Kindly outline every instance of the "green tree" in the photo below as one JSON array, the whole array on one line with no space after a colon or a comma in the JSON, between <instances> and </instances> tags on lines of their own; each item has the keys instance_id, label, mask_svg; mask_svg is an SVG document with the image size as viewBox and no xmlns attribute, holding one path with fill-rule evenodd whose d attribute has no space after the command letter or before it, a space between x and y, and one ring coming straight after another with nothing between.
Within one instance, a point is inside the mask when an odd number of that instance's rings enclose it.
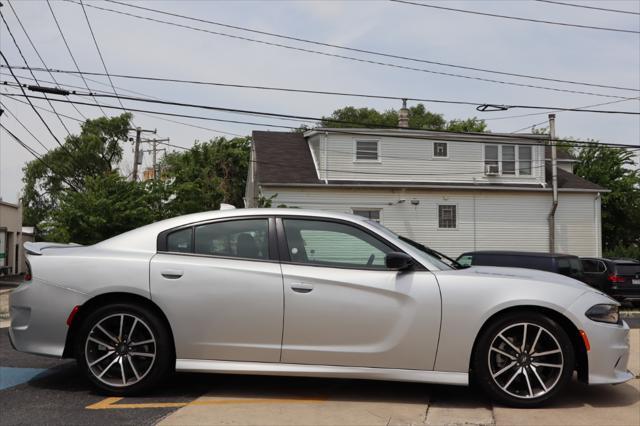
<instances>
[{"instance_id":1,"label":"green tree","mask_svg":"<svg viewBox=\"0 0 640 426\"><path fill-rule=\"evenodd\" d=\"M47 231L47 241L72 242L82 244L92 244L163 218L162 202L165 194L161 187L157 188L157 183L152 181L148 182L129 181L115 172L111 172L85 178L83 190L79 192L67 191L60 197L58 206L44 223L44 227Z\"/></svg>"},{"instance_id":2,"label":"green tree","mask_svg":"<svg viewBox=\"0 0 640 426\"><path fill-rule=\"evenodd\" d=\"M250 143L249 138L235 138L230 140L222 137L203 143L197 143L189 150L182 152L168 154L161 163L162 179L169 181L167 190L171 195L165 207L171 216L209 210L217 209L221 203L227 203L239 207L243 206L243 202L250 155Z\"/></svg>"},{"instance_id":3,"label":"green tree","mask_svg":"<svg viewBox=\"0 0 640 426\"><path fill-rule=\"evenodd\" d=\"M629 248L635 247L636 253L640 242L640 171L634 157L634 151L594 144L580 149L577 154L577 163L574 170L575 174L612 191L602 195L602 222L603 250L609 254L623 252Z\"/></svg>"},{"instance_id":4,"label":"green tree","mask_svg":"<svg viewBox=\"0 0 640 426\"><path fill-rule=\"evenodd\" d=\"M330 116L323 117L319 124L324 127L344 128L373 127L377 126L384 127L396 127L398 124L398 111L394 109L387 110L382 112L372 108L357 108L350 106L335 110ZM420 103L409 108L409 127L428 130L443 130L461 132L482 132L487 131L485 122L474 117L469 119L461 120L454 120L447 122L442 114L433 113L427 110L424 104ZM332 120L342 121L337 122Z\"/></svg>"},{"instance_id":5,"label":"green tree","mask_svg":"<svg viewBox=\"0 0 640 426\"><path fill-rule=\"evenodd\" d=\"M54 148L41 157L43 161L33 160L24 167L24 188L22 197L24 210L23 223L28 226L35 226L39 236L41 231L38 225L49 217L50 213L59 207L61 198L68 192L74 190L83 191L86 178L110 173L115 169L122 158L122 149L120 142L126 140L131 114L124 114L111 118L103 117L87 121L81 125L81 134L67 137L62 147Z\"/></svg>"}]
</instances>

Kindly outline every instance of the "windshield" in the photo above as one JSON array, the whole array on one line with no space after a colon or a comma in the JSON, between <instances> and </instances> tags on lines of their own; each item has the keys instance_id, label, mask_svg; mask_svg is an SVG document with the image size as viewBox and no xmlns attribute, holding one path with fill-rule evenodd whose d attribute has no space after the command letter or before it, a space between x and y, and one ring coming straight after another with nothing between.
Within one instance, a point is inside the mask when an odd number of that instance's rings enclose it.
<instances>
[{"instance_id":1,"label":"windshield","mask_svg":"<svg viewBox=\"0 0 640 426\"><path fill-rule=\"evenodd\" d=\"M399 235L374 220L365 221L379 230L391 239L398 239L406 243L419 250L435 266L442 270L457 269L458 267L456 262L442 254L408 238Z\"/></svg>"}]
</instances>

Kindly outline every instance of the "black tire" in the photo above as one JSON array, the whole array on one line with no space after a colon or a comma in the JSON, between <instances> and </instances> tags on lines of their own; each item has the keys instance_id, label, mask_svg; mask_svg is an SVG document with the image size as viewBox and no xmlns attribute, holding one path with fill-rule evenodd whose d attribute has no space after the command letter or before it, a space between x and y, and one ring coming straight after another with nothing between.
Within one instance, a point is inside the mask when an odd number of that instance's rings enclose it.
<instances>
[{"instance_id":1,"label":"black tire","mask_svg":"<svg viewBox=\"0 0 640 426\"><path fill-rule=\"evenodd\" d=\"M90 381L103 394L123 396L137 395L147 392L166 378L175 369L175 355L170 333L165 324L154 312L146 307L131 303L117 303L100 307L85 317L80 326L74 346L74 352L78 365ZM98 323L105 328L114 321L119 321L121 317L125 318L125 330L127 323L133 330L126 337L126 330L122 332L122 342L116 343L96 328ZM113 355L109 356L103 361L90 367L88 358L99 358L112 350L104 345L97 345L94 340L89 340L90 334L99 340L113 346ZM150 333L155 342L128 348L126 341ZM122 383L114 385L104 382L117 371L131 376L131 384L128 378ZM99 369L106 370L111 360L122 356L122 365L114 364L102 379L98 377ZM138 350L148 355L135 357ZM135 367L137 359L145 365ZM150 352L154 352L154 357L148 362ZM120 340L115 331L112 336ZM116 382L114 377L110 382Z\"/></svg>"},{"instance_id":2,"label":"black tire","mask_svg":"<svg viewBox=\"0 0 640 426\"><path fill-rule=\"evenodd\" d=\"M575 365L575 353L573 345L567 334L559 324L544 314L529 312L509 313L493 321L480 335L472 360L473 381L494 400L507 406L525 408L540 406L554 398L571 381ZM526 344L523 351L518 341L516 333L524 334L525 323L530 334L525 338ZM519 353L498 335L509 337L512 344L517 343ZM539 327L546 331L541 332L533 352L531 350ZM510 359L493 349L491 345L510 356ZM534 355L559 350L561 351L548 355ZM562 365L562 368L546 366L550 365ZM550 350L544 350L543 343L547 345ZM513 367L506 369L511 363L516 363ZM548 364L541 367L540 363Z\"/></svg>"}]
</instances>

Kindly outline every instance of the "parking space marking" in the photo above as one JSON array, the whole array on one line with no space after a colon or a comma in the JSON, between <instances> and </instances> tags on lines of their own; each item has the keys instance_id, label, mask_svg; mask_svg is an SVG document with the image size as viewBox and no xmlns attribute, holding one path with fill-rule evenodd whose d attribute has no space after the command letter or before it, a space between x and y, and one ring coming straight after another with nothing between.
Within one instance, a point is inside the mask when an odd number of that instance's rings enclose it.
<instances>
[{"instance_id":1,"label":"parking space marking","mask_svg":"<svg viewBox=\"0 0 640 426\"><path fill-rule=\"evenodd\" d=\"M188 402L162 402L140 403L118 403L124 397L108 397L103 400L85 407L86 409L93 410L116 409L134 409L157 408L179 408L189 406L229 405L236 404L267 404L280 403L284 404L307 403L309 404L325 402L328 398L324 397L301 398L279 398L261 399L257 398L253 399L248 398L242 399L214 399L196 400Z\"/></svg>"}]
</instances>

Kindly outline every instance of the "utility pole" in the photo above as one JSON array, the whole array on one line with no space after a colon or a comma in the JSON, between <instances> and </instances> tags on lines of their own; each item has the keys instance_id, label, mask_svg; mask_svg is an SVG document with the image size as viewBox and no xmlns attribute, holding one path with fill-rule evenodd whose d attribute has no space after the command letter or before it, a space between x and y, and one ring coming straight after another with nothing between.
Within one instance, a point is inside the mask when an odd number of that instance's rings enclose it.
<instances>
[{"instance_id":1,"label":"utility pole","mask_svg":"<svg viewBox=\"0 0 640 426\"><path fill-rule=\"evenodd\" d=\"M552 199L553 201L551 210L549 216L549 249L550 253L555 253L556 246L555 229L555 215L558 204L558 192L557 169L557 156L556 143L555 120L555 114L549 114L549 132L551 151L552 184Z\"/></svg>"},{"instance_id":2,"label":"utility pole","mask_svg":"<svg viewBox=\"0 0 640 426\"><path fill-rule=\"evenodd\" d=\"M131 128L128 130L132 131L136 131L136 138L134 148L134 153L133 176L133 181L138 181L138 166L142 163L142 159L140 155L140 151L139 151L141 140L141 133L146 132L156 134L157 130L156 129L152 130L145 130L139 127L135 128L136 129Z\"/></svg>"},{"instance_id":3,"label":"utility pole","mask_svg":"<svg viewBox=\"0 0 640 426\"><path fill-rule=\"evenodd\" d=\"M141 152L147 152L152 154L153 176L154 180L158 178L157 157L157 151L163 151L166 153L166 148L158 149L157 147L158 143L166 142L170 142L170 138L160 139L155 139L150 139L142 141L152 144L152 150L144 150Z\"/></svg>"}]
</instances>

